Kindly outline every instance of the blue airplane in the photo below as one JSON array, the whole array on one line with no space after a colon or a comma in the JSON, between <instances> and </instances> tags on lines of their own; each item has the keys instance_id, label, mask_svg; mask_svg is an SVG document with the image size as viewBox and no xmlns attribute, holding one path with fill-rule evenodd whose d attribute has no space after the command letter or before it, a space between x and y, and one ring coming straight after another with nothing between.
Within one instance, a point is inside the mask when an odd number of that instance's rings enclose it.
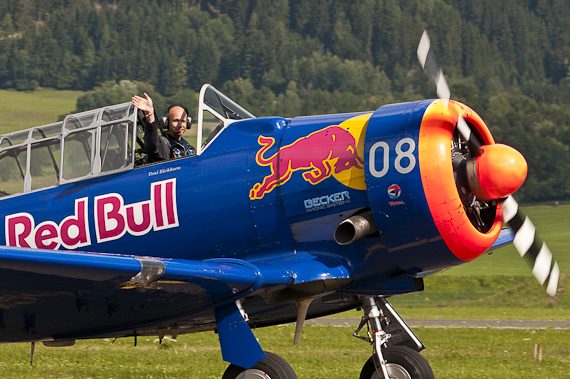
<instances>
[{"instance_id":1,"label":"blue airplane","mask_svg":"<svg viewBox=\"0 0 570 379\"><path fill-rule=\"evenodd\" d=\"M354 335L373 345L372 355L362 368L361 378L434 378L428 362L418 353L425 347L388 302L390 296L424 290L423 277L472 260L495 248L512 242L534 264L533 273L551 296L556 294L559 269L547 247L537 242L531 222L520 214L512 195L525 179L527 167L523 157L511 147L495 143L484 121L469 107L451 100L426 34L417 52L423 67L436 79L440 99L385 105L374 111L290 118L256 117L208 84L200 92L196 138L196 155L148 164L141 133L142 113L130 102L67 116L64 121L0 136L0 216L4 221L4 239L0 244L0 343L32 342L55 347L72 345L79 339L173 335L212 330L218 333L223 360L231 363L222 378L297 378L287 361L262 349L251 328L296 322L294 343L298 343L305 320L361 307L365 313ZM362 337L359 333L367 325L372 333Z\"/></svg>"}]
</instances>

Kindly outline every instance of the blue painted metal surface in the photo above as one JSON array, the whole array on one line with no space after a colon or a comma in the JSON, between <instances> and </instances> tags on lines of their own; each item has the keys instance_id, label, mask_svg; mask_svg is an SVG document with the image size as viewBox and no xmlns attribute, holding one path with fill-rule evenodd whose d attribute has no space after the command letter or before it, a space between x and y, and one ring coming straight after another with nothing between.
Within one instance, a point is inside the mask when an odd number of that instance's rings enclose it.
<instances>
[{"instance_id":1,"label":"blue painted metal surface","mask_svg":"<svg viewBox=\"0 0 570 379\"><path fill-rule=\"evenodd\" d=\"M16 325L20 316L16 310L21 308L34 317L39 325L51 319L59 318L55 325L46 325L36 330L33 336L18 328L9 328L2 334L5 340L14 341L48 337L54 334L67 334L60 324L65 322L74 323L72 333L81 335L82 329L94 322L90 312L97 313L96 309L104 309L105 318L95 317L99 330L120 328L126 318L135 325L149 322L159 316L166 317L201 312L212 308L217 304L223 305L251 293L263 285L263 277L260 269L248 262L236 260L209 260L203 261L149 258L121 255L40 250L6 247L0 247L0 267L2 288L4 292L16 287L27 299L35 299L24 306L16 307L3 304L5 325ZM291 282L284 271L275 269L267 272L274 275L268 282L268 286L283 285ZM53 304L60 304L59 308L52 306L44 308L46 297ZM90 303L88 313L82 314L83 302ZM120 313L121 317L113 317L112 313Z\"/></svg>"},{"instance_id":2,"label":"blue painted metal surface","mask_svg":"<svg viewBox=\"0 0 570 379\"><path fill-rule=\"evenodd\" d=\"M280 188L287 216L290 224L322 217L332 214L367 206L368 198L365 189L356 189L348 187L335 178L334 174L315 185L308 181L303 177L309 170L300 170L292 173L289 181ZM302 146L289 147L289 154L295 159L308 151L318 151L315 155L310 155L305 158L307 166L318 168L328 157L338 153L338 149L343 152L351 148L356 149L356 140L349 141L355 144L354 146L347 145L347 141L341 141L337 139L334 143L342 142L339 147L330 144L328 140L318 135L318 131L327 128L335 128L351 118L367 114L365 112L334 115L298 117L292 120L282 140L281 145L286 146L302 140L309 144L317 146L326 145L326 149L309 148Z\"/></svg>"},{"instance_id":3,"label":"blue painted metal surface","mask_svg":"<svg viewBox=\"0 0 570 379\"><path fill-rule=\"evenodd\" d=\"M402 269L411 274L438 269L443 265L448 266L462 263L445 245L435 225L427 203L421 178L420 167L419 131L424 112L432 101L427 101L387 105L379 108L370 119L365 145L365 154L371 158L365 161L366 167L365 172L370 204L376 224L382 232L381 236L391 255Z\"/></svg>"},{"instance_id":4,"label":"blue painted metal surface","mask_svg":"<svg viewBox=\"0 0 570 379\"><path fill-rule=\"evenodd\" d=\"M512 229L510 228L504 227L504 229L503 227L499 236L495 242L489 249L489 251L508 245L512 243L514 239L514 233Z\"/></svg>"},{"instance_id":5,"label":"blue painted metal surface","mask_svg":"<svg viewBox=\"0 0 570 379\"><path fill-rule=\"evenodd\" d=\"M250 328L243 318L235 304L229 304L215 309L215 316L222 354L224 361L246 368L251 368L262 359L266 357Z\"/></svg>"}]
</instances>

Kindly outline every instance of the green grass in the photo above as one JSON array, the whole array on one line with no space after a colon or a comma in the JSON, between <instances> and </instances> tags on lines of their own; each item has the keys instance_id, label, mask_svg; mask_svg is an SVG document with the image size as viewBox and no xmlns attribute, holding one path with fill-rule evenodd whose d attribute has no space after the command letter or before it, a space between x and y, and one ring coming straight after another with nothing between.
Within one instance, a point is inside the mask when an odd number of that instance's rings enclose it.
<instances>
[{"instance_id":1,"label":"green grass","mask_svg":"<svg viewBox=\"0 0 570 379\"><path fill-rule=\"evenodd\" d=\"M485 275L475 276L475 275L459 277L455 276L435 276L424 280L426 289L421 293L411 294L394 297L392 302L400 306L417 307L467 307L480 308L485 307L489 308L502 307L527 308L559 308L570 309L570 294L566 289L570 284L570 275L564 273L560 278L558 291L556 297L552 298L547 295L533 276Z\"/></svg>"},{"instance_id":2,"label":"green grass","mask_svg":"<svg viewBox=\"0 0 570 379\"><path fill-rule=\"evenodd\" d=\"M84 93L80 91L63 91L45 88L40 90L21 92L10 90L0 90L0 113L2 116L2 121L0 121L0 134L8 133L14 131L56 122L59 116L70 113L75 109L77 98Z\"/></svg>"},{"instance_id":3,"label":"green grass","mask_svg":"<svg viewBox=\"0 0 570 379\"><path fill-rule=\"evenodd\" d=\"M415 319L438 320L500 320L534 320L557 321L570 321L570 310L558 308L553 309L547 308L524 308L502 307L491 308L441 307L424 307L418 308L402 307L395 305L396 310L404 320ZM330 316L327 318L349 318L354 320L355 327L363 315L362 311L351 310Z\"/></svg>"},{"instance_id":4,"label":"green grass","mask_svg":"<svg viewBox=\"0 0 570 379\"><path fill-rule=\"evenodd\" d=\"M525 320L546 320L565 321L570 320L570 292L566 291L570 283L570 275L564 274L561 278L558 294L555 298L550 298L532 276L484 275L473 275L459 276L442 274L431 277L425 279L425 290L421 292L396 296L389 299L391 303L404 319L450 319ZM331 317L359 319L363 313L354 310L330 316Z\"/></svg>"},{"instance_id":5,"label":"green grass","mask_svg":"<svg viewBox=\"0 0 570 379\"><path fill-rule=\"evenodd\" d=\"M48 348L38 343L32 367L29 363L29 344L0 345L0 371L4 378L220 378L227 365L222 361L215 333L208 332L177 337L177 342L168 341L161 346L154 342L152 338L139 338L138 347L133 347L133 338L121 339L114 343L108 340L90 341L79 341L74 347L62 348ZM415 331L428 347L422 354L428 359L438 379L453 378L563 378L568 376L570 331L558 330L427 329L418 327ZM366 343L351 337L353 329L316 326L306 326L300 344L292 345L294 326L287 325L260 329L255 332L262 346L284 357L294 368L299 378L324 379L336 379L357 378L364 363L371 353L371 347ZM543 361L533 360L533 350L535 342L543 346Z\"/></svg>"}]
</instances>

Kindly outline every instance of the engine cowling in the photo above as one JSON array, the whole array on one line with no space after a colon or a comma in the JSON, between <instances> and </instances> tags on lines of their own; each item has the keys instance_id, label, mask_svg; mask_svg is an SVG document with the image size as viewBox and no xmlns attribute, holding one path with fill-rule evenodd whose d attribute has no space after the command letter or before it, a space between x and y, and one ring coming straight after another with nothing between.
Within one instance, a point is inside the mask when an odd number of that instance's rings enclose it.
<instances>
[{"instance_id":1,"label":"engine cowling","mask_svg":"<svg viewBox=\"0 0 570 379\"><path fill-rule=\"evenodd\" d=\"M492 135L482 119L469 107L454 101L429 100L418 102L390 105L379 108L371 117L367 128L365 146L365 168L366 184L374 220L383 241L391 255L402 269L411 273L434 270L460 264L477 258L489 249L498 237L502 226L502 212L497 200L501 197L518 189L526 174L526 164L518 152L507 146L507 156L519 155L515 163L504 168L502 174L494 172L503 162L496 162L501 153L487 153L496 149ZM455 129L460 115L465 120L483 147L483 154L475 157ZM513 173L503 186L501 176L510 169ZM474 179L488 196L482 197L480 188L472 188ZM468 170L474 167L475 173L468 174Z\"/></svg>"},{"instance_id":2,"label":"engine cowling","mask_svg":"<svg viewBox=\"0 0 570 379\"><path fill-rule=\"evenodd\" d=\"M420 168L422 175L422 183L424 187L429 209L439 233L452 253L463 261L469 261L478 257L488 250L498 237L502 226L501 208L496 204L489 204L487 219L483 220L483 224L479 226L469 217L467 205L461 198L453 168L453 146L455 128L459 114L472 127L472 131L479 135L483 145L493 145L494 141L492 136L484 122L473 110L462 104L450 101L447 109L443 101L435 101L427 108L420 127ZM463 187L468 192L470 187ZM466 199L471 202L471 196Z\"/></svg>"}]
</instances>

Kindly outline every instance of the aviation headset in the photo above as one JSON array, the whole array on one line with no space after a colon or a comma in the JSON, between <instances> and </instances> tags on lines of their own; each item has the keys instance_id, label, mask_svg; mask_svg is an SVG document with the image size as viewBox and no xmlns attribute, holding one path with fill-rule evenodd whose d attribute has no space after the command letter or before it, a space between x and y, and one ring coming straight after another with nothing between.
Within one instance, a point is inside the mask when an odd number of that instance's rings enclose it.
<instances>
[{"instance_id":1,"label":"aviation headset","mask_svg":"<svg viewBox=\"0 0 570 379\"><path fill-rule=\"evenodd\" d=\"M189 114L188 110L184 105L178 104L171 104L166 110L161 118L161 123L164 130L168 130L169 129L169 125L168 114L171 109L175 107L181 107L185 112L187 116L187 130L190 130L191 128L192 123L192 119Z\"/></svg>"}]
</instances>

